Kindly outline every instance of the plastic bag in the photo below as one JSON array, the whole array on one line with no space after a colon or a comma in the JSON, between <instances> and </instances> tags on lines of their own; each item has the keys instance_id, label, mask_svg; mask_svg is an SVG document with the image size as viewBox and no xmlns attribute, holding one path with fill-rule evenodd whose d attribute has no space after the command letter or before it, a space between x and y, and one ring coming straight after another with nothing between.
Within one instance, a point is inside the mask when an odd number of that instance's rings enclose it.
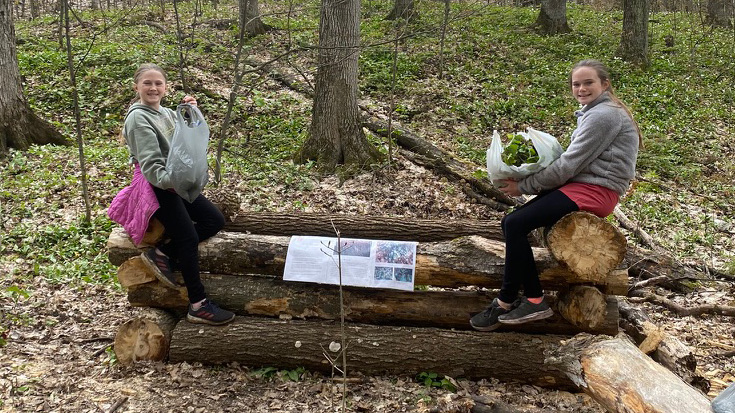
<instances>
[{"instance_id":1,"label":"plastic bag","mask_svg":"<svg viewBox=\"0 0 735 413\"><path fill-rule=\"evenodd\" d=\"M495 130L493 133L491 144L487 151L486 157L488 176L491 181L509 178L520 179L537 172L548 166L554 161L561 156L563 149L557 140L550 134L536 130L532 128L528 128L527 132L516 132L525 138L530 139L534 146L539 157L538 161L534 163L526 163L519 166L506 165L501 158L503 147L499 133Z\"/></svg>"},{"instance_id":2,"label":"plastic bag","mask_svg":"<svg viewBox=\"0 0 735 413\"><path fill-rule=\"evenodd\" d=\"M191 203L200 195L209 178L208 174L207 151L210 131L207 124L198 108L187 104L177 106L175 127L166 164L166 170L171 175L171 179L175 192L184 199Z\"/></svg>"},{"instance_id":3,"label":"plastic bag","mask_svg":"<svg viewBox=\"0 0 735 413\"><path fill-rule=\"evenodd\" d=\"M716 413L735 413L735 383L732 383L714 399L711 403L712 410Z\"/></svg>"}]
</instances>

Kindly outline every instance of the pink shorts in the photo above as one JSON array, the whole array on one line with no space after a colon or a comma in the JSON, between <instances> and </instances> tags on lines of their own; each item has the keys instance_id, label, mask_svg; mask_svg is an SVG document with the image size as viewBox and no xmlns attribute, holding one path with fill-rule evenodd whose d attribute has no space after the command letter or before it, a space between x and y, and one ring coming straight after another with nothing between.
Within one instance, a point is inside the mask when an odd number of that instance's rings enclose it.
<instances>
[{"instance_id":1,"label":"pink shorts","mask_svg":"<svg viewBox=\"0 0 735 413\"><path fill-rule=\"evenodd\" d=\"M587 211L603 218L611 214L619 201L619 195L614 191L608 188L598 185L583 183L569 183L559 188L559 190L576 203L580 211Z\"/></svg>"}]
</instances>

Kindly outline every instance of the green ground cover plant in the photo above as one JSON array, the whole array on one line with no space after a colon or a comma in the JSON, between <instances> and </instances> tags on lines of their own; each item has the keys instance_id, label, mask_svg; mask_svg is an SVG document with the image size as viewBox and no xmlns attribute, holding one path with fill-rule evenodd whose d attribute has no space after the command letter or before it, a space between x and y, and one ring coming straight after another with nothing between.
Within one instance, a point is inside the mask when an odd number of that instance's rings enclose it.
<instances>
[{"instance_id":1,"label":"green ground cover plant","mask_svg":"<svg viewBox=\"0 0 735 413\"><path fill-rule=\"evenodd\" d=\"M406 26L383 20L391 5L384 2L364 2L359 86L363 98L385 113L392 98L396 102L395 118L404 126L477 167L480 175L493 128L503 132L535 127L553 134L566 146L575 122L572 114L576 107L566 85L570 65L583 58L596 57L610 65L617 94L632 108L645 137L645 148L639 156L639 171L644 182L622 202L627 211L675 253L685 258L719 244L712 232L712 210L732 225L735 166L733 151L733 40L731 31L704 27L698 19L683 13L653 13L651 27L651 67L642 70L616 58L622 13L570 3L567 17L574 32L558 36L540 36L528 28L534 22L538 9L458 2L451 4L451 18L447 31L444 77L438 78L439 38L443 9L435 2L417 2L418 18ZM85 11L80 17L89 24L72 26L86 154L94 183L94 217L92 227L82 228L70 205L81 202L75 148L35 148L23 154L13 150L3 162L0 177L4 231L1 260L33 260L35 272L60 281L79 279L91 282L113 282L112 270L104 259L103 241L111 226L103 211L129 175L124 146L119 142L119 132L128 102L132 99L131 74L140 62L155 61L168 69L172 88L169 105L184 95L178 71L178 52L174 21L168 9L163 31L140 22L160 12L150 5L127 10ZM291 155L307 136L310 119L310 100L265 81L255 70L245 75L241 89L249 93L237 101L231 130L226 134L222 164L226 173L221 188L236 185L243 202L254 210L281 206L278 193L310 190L319 179L311 164L292 164ZM236 18L236 3L222 2L217 9L203 3L203 16L193 16L193 3L180 3L187 58L184 70L216 137L232 81L237 24L222 28L203 23L209 19ZM25 93L33 109L71 137L74 125L65 51L59 48L53 17L16 21L19 64L25 80ZM278 55L290 48L302 47L307 50L289 55L289 62L305 73L314 74L318 23L317 4L310 0L289 11L286 5L262 5L264 21L280 29L267 35L246 39L246 55L261 58ZM396 83L392 85L393 34L402 34L398 47ZM24 220L43 213L54 219L48 226L24 225ZM726 252L712 252L724 266L733 266L733 257ZM677 40L673 48L665 47L662 38L671 35ZM702 228L678 235L673 228ZM693 198L697 207L671 208L691 203Z\"/></svg>"}]
</instances>

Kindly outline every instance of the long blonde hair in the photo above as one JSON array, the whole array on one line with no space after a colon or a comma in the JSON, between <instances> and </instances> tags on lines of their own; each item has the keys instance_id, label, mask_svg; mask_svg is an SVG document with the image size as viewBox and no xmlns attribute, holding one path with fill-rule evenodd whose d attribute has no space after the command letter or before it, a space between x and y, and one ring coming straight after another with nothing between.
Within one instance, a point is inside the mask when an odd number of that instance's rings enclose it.
<instances>
[{"instance_id":1,"label":"long blonde hair","mask_svg":"<svg viewBox=\"0 0 735 413\"><path fill-rule=\"evenodd\" d=\"M612 101L625 110L635 126L639 139L639 146L643 148L643 136L639 126L628 107L615 95L610 79L609 70L602 62L594 59L586 59L575 64L570 72L569 79L570 88L571 88L572 78L572 74L577 70L583 67L593 68L603 84L607 80L608 86L606 90Z\"/></svg>"}]
</instances>

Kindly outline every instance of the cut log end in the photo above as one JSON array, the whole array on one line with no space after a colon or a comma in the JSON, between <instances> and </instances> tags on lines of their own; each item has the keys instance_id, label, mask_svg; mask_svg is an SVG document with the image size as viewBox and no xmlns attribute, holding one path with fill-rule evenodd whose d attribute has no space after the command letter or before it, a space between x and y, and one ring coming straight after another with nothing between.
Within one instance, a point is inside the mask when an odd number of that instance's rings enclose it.
<instances>
[{"instance_id":1,"label":"cut log end","mask_svg":"<svg viewBox=\"0 0 735 413\"><path fill-rule=\"evenodd\" d=\"M604 324L607 316L607 298L597 288L589 286L573 286L569 290L562 292L559 296L557 307L562 316L572 324L586 330L593 330L599 325Z\"/></svg>"},{"instance_id":2,"label":"cut log end","mask_svg":"<svg viewBox=\"0 0 735 413\"><path fill-rule=\"evenodd\" d=\"M127 321L121 325L116 335L113 348L119 363L125 365L140 361L162 361L167 358L171 335L179 317L172 312L156 309L146 309L139 317Z\"/></svg>"},{"instance_id":3,"label":"cut log end","mask_svg":"<svg viewBox=\"0 0 735 413\"><path fill-rule=\"evenodd\" d=\"M592 278L610 273L618 265L622 262L627 250L627 242L625 237L618 228L591 213L583 212L575 212L565 216L553 225L547 236L546 242L550 251L555 258L581 277L588 277Z\"/></svg>"}]
</instances>

